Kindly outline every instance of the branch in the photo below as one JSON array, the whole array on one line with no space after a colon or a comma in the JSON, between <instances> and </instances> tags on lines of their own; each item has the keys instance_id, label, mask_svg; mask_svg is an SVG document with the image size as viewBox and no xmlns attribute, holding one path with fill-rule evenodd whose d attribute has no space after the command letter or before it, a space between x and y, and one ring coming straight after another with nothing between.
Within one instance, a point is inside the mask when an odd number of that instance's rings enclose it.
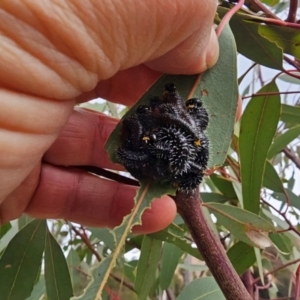
<instances>
[{"instance_id":1,"label":"branch","mask_svg":"<svg viewBox=\"0 0 300 300\"><path fill-rule=\"evenodd\" d=\"M91 242L84 232L83 234L80 230L79 230L73 225L71 223L71 228L77 236L79 236L86 245L96 257L97 261L101 261L101 258L99 254L96 250L91 243ZM125 280L118 277L117 275L110 273L110 277L111 277L131 290L134 291L134 289L133 285Z\"/></svg>"},{"instance_id":2,"label":"branch","mask_svg":"<svg viewBox=\"0 0 300 300\"><path fill-rule=\"evenodd\" d=\"M71 228L77 236L79 236L86 245L96 257L97 260L100 261L101 261L101 258L99 254L95 249L93 245L91 243L88 237L74 226L74 225L71 224Z\"/></svg>"},{"instance_id":3,"label":"branch","mask_svg":"<svg viewBox=\"0 0 300 300\"><path fill-rule=\"evenodd\" d=\"M245 4L251 11L256 12L256 13L260 11L264 12L266 16L276 19L281 19L273 13L265 6L259 1L257 0L245 0Z\"/></svg>"},{"instance_id":4,"label":"branch","mask_svg":"<svg viewBox=\"0 0 300 300\"><path fill-rule=\"evenodd\" d=\"M203 213L201 203L202 203L198 188L188 193L180 191L176 192L175 201L177 206L178 212L185 221L198 248L198 249L214 277L227 300L252 300L252 298L247 291L240 278L231 264L221 243L215 234L211 230L208 225Z\"/></svg>"},{"instance_id":5,"label":"branch","mask_svg":"<svg viewBox=\"0 0 300 300\"><path fill-rule=\"evenodd\" d=\"M300 161L298 157L296 156L294 152L286 147L286 148L283 149L282 152L285 153L286 156L295 164L298 169L300 169Z\"/></svg>"},{"instance_id":6,"label":"branch","mask_svg":"<svg viewBox=\"0 0 300 300\"><path fill-rule=\"evenodd\" d=\"M264 274L265 277L274 273L289 266L294 264L300 262L300 258L296 259L277 268ZM260 277L259 277L255 279L254 278L253 284L259 281L260 279Z\"/></svg>"},{"instance_id":7,"label":"branch","mask_svg":"<svg viewBox=\"0 0 300 300\"><path fill-rule=\"evenodd\" d=\"M299 236L300 236L300 232L295 228L291 222L287 217L286 214L287 210L286 209L284 213L283 213L276 208L272 205L263 199L261 199L261 201L270 207L275 211L281 216L283 217L285 221L288 225L289 226L288 230L290 230L294 232ZM281 232L285 232L286 230L285 228L284 231L277 231L278 233Z\"/></svg>"},{"instance_id":8,"label":"branch","mask_svg":"<svg viewBox=\"0 0 300 300\"><path fill-rule=\"evenodd\" d=\"M290 0L290 4L288 16L286 20L288 22L295 23L296 21L296 17L298 6L298 0Z\"/></svg>"}]
</instances>

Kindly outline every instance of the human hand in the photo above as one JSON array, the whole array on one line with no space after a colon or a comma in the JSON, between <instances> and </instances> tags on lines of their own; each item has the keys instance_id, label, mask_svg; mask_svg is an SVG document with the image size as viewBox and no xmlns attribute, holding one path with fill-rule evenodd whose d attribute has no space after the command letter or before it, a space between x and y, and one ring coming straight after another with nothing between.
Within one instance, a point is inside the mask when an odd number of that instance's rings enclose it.
<instances>
[{"instance_id":1,"label":"human hand","mask_svg":"<svg viewBox=\"0 0 300 300\"><path fill-rule=\"evenodd\" d=\"M104 168L116 169L121 167L110 162L103 148L105 141L117 123L115 119L82 109L73 109L75 103L83 102L98 97L126 105L132 105L158 77L161 73L188 74L201 72L214 64L218 55L217 39L212 26L216 3L212 0L201 0L143 1L133 0L73 1L69 0L17 1L6 0L0 2L0 46L1 52L0 71L0 183L0 224L16 218L24 212L36 218L61 218L87 225L112 227L120 223L124 215L128 214L132 206L136 188L98 178L83 171L64 167L78 165L92 165ZM176 210L173 200L166 196L153 202L152 208L143 214L143 226L136 228L136 232L152 232L162 229L173 220Z\"/></svg>"}]
</instances>

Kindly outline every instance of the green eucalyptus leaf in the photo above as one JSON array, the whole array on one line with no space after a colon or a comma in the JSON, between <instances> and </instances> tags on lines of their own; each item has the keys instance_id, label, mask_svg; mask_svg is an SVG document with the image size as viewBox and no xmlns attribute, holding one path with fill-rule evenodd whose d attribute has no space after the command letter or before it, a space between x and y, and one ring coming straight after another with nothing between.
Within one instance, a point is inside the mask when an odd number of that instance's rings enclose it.
<instances>
[{"instance_id":1,"label":"green eucalyptus leaf","mask_svg":"<svg viewBox=\"0 0 300 300\"><path fill-rule=\"evenodd\" d=\"M92 280L84 291L84 294L78 297L74 297L71 299L85 299L83 300L95 299L96 295L100 298L110 273L114 267L117 259L125 243L127 237L133 226L141 224L141 217L145 209L149 208L153 200L160 197L165 194L173 194L175 190L168 185L165 185L151 183L141 181L141 185L135 198L135 205L131 213L124 218L122 224L118 226L110 232L113 234L115 245L116 245L112 255L104 259L93 268L91 270Z\"/></svg>"},{"instance_id":2,"label":"green eucalyptus leaf","mask_svg":"<svg viewBox=\"0 0 300 300\"><path fill-rule=\"evenodd\" d=\"M263 181L263 186L269 189L275 191L273 192L285 193L285 188L284 190L283 184L275 169L272 164L268 161L266 161L264 176Z\"/></svg>"},{"instance_id":3,"label":"green eucalyptus leaf","mask_svg":"<svg viewBox=\"0 0 300 300\"><path fill-rule=\"evenodd\" d=\"M268 222L264 219L257 215L250 212L234 206L221 204L217 203L208 203L204 205L217 217L217 218L220 223L235 236L240 240L254 247L265 248L273 245L268 237L268 233L276 231L272 224Z\"/></svg>"},{"instance_id":4,"label":"green eucalyptus leaf","mask_svg":"<svg viewBox=\"0 0 300 300\"><path fill-rule=\"evenodd\" d=\"M184 236L185 232L183 229L178 226L174 224L171 224L165 229L155 233L150 234L153 238L173 244L179 248L183 251L201 260L202 260L202 257L197 249L192 246L191 242L187 240Z\"/></svg>"},{"instance_id":5,"label":"green eucalyptus leaf","mask_svg":"<svg viewBox=\"0 0 300 300\"><path fill-rule=\"evenodd\" d=\"M282 109L281 120L287 124L300 124L300 107L283 104L282 105Z\"/></svg>"},{"instance_id":6,"label":"green eucalyptus leaf","mask_svg":"<svg viewBox=\"0 0 300 300\"><path fill-rule=\"evenodd\" d=\"M216 174L212 174L211 176L210 174L210 178L214 184L222 194L226 197L230 199L237 199L236 193L232 184L232 181L225 178Z\"/></svg>"},{"instance_id":7,"label":"green eucalyptus leaf","mask_svg":"<svg viewBox=\"0 0 300 300\"><path fill-rule=\"evenodd\" d=\"M162 246L162 242L151 237L146 235L143 240L141 251L141 255L137 267L137 271L135 280L134 284L134 288L138 295L138 299L142 300L146 300L151 288L155 281L157 276L156 272L157 270L157 266L161 256Z\"/></svg>"},{"instance_id":8,"label":"green eucalyptus leaf","mask_svg":"<svg viewBox=\"0 0 300 300\"><path fill-rule=\"evenodd\" d=\"M256 260L255 253L253 247L243 242L239 241L230 248L227 252L228 257L235 269L237 273L241 275L242 274L254 264Z\"/></svg>"},{"instance_id":9,"label":"green eucalyptus leaf","mask_svg":"<svg viewBox=\"0 0 300 300\"><path fill-rule=\"evenodd\" d=\"M45 253L45 278L47 297L48 300L60 300L69 299L73 296L73 292L72 287L70 275L65 257L60 246L52 235L48 230L47 232L46 244Z\"/></svg>"},{"instance_id":10,"label":"green eucalyptus leaf","mask_svg":"<svg viewBox=\"0 0 300 300\"><path fill-rule=\"evenodd\" d=\"M293 28L285 26L267 25L262 25L260 26L259 27L259 34L267 39L271 42L276 44L279 47L286 53L291 55L298 59L300 59L300 40L299 29L297 28Z\"/></svg>"},{"instance_id":11,"label":"green eucalyptus leaf","mask_svg":"<svg viewBox=\"0 0 300 300\"><path fill-rule=\"evenodd\" d=\"M282 49L275 44L276 43L271 42L266 38L262 36L259 32L261 26L258 22L259 18L242 12L238 12L231 18L230 23L237 45L238 52L257 63L273 69L282 69L283 53ZM222 18L228 11L228 9L223 7L218 7L217 12Z\"/></svg>"},{"instance_id":12,"label":"green eucalyptus leaf","mask_svg":"<svg viewBox=\"0 0 300 300\"><path fill-rule=\"evenodd\" d=\"M201 195L202 201L206 203L207 202L216 202L223 203L232 200L237 198L231 198L227 197L224 195L217 193L208 193L202 192Z\"/></svg>"},{"instance_id":13,"label":"green eucalyptus leaf","mask_svg":"<svg viewBox=\"0 0 300 300\"><path fill-rule=\"evenodd\" d=\"M279 95L272 95L266 96L253 97L248 104L242 117L240 131L239 144L242 186L243 200L244 208L252 212L257 213L259 212L260 190L262 186L264 170L268 152L274 136L276 132L277 126L279 120L281 108L280 99ZM258 93L279 92L274 81L272 81L261 89Z\"/></svg>"},{"instance_id":14,"label":"green eucalyptus leaf","mask_svg":"<svg viewBox=\"0 0 300 300\"><path fill-rule=\"evenodd\" d=\"M160 287L164 290L166 290L169 286L174 276L175 271L179 262L180 258L183 254L183 251L179 248L173 244L165 242L163 245L163 252L161 261L160 280Z\"/></svg>"},{"instance_id":15,"label":"green eucalyptus leaf","mask_svg":"<svg viewBox=\"0 0 300 300\"><path fill-rule=\"evenodd\" d=\"M236 46L235 41L229 26L226 26L222 32L219 40L220 52L221 54L215 66L208 70L202 74L200 83L196 89L195 96L201 97L209 113L210 120L207 130L207 134L210 144L210 152L209 167L221 166L225 161L232 137L236 114L237 103L239 95L238 93L237 76Z\"/></svg>"},{"instance_id":16,"label":"green eucalyptus leaf","mask_svg":"<svg viewBox=\"0 0 300 300\"><path fill-rule=\"evenodd\" d=\"M10 222L7 223L2 225L0 225L0 242L1 240L1 239L12 227Z\"/></svg>"},{"instance_id":17,"label":"green eucalyptus leaf","mask_svg":"<svg viewBox=\"0 0 300 300\"><path fill-rule=\"evenodd\" d=\"M187 76L179 75L164 75L157 80L132 108L127 112L123 118L132 115L141 104L149 104L149 99L153 96L159 96L163 93L165 84L173 82L183 99L191 97L198 97L202 99L204 107L208 110L210 121L207 129L207 133L210 143L210 154L209 167L222 165L225 159L231 140L235 118L238 95L236 61L236 49L234 39L228 26L226 27L221 34L219 41L221 54L215 66L203 73L200 78L198 75L191 75ZM122 123L119 123L109 138L105 146L110 158L114 162L118 162L116 155L116 150L120 145L120 135Z\"/></svg>"},{"instance_id":18,"label":"green eucalyptus leaf","mask_svg":"<svg viewBox=\"0 0 300 300\"><path fill-rule=\"evenodd\" d=\"M291 76L287 74L283 74L278 77L278 79L279 79L286 82L299 85L300 81L299 79ZM299 71L298 73L294 72L293 73L293 74L298 76L300 75Z\"/></svg>"},{"instance_id":19,"label":"green eucalyptus leaf","mask_svg":"<svg viewBox=\"0 0 300 300\"><path fill-rule=\"evenodd\" d=\"M176 299L177 300L225 300L225 298L223 294L218 285L213 277L206 277L202 278L199 278L194 280L185 287L181 292Z\"/></svg>"},{"instance_id":20,"label":"green eucalyptus leaf","mask_svg":"<svg viewBox=\"0 0 300 300\"><path fill-rule=\"evenodd\" d=\"M39 280L35 285L31 294L29 298L25 299L28 300L40 300L42 296L44 296L46 291L45 286L45 281L43 276L42 275L39 279Z\"/></svg>"},{"instance_id":21,"label":"green eucalyptus leaf","mask_svg":"<svg viewBox=\"0 0 300 300\"><path fill-rule=\"evenodd\" d=\"M33 220L19 231L9 243L0 259L0 276L1 280L0 289L0 298L8 300L23 300L30 296L36 281L37 275L39 273L41 264L42 256L45 247L46 227L46 220Z\"/></svg>"},{"instance_id":22,"label":"green eucalyptus leaf","mask_svg":"<svg viewBox=\"0 0 300 300\"><path fill-rule=\"evenodd\" d=\"M283 149L290 143L294 140L299 137L300 133L300 125L298 125L287 130L287 131L275 138L270 148L268 153L268 157L269 159L273 157L273 156L277 154Z\"/></svg>"}]
</instances>

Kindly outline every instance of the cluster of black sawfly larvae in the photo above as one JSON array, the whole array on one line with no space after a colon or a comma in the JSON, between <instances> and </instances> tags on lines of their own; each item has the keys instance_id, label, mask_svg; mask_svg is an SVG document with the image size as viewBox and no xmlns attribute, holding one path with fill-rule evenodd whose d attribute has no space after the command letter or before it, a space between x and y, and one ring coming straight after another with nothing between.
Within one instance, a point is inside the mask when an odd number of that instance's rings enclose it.
<instances>
[{"instance_id":1,"label":"cluster of black sawfly larvae","mask_svg":"<svg viewBox=\"0 0 300 300\"><path fill-rule=\"evenodd\" d=\"M150 99L149 105L140 105L132 115L122 120L121 141L121 145L117 150L117 160L130 172L132 176L140 180L146 179L164 183L171 183L179 190L188 192L196 188L201 182L206 169L209 155L209 143L207 138L204 133L209 121L208 115L199 98L194 98L184 101L176 90L176 86L173 83L165 84L165 90L162 95L162 98L154 97Z\"/></svg>"}]
</instances>

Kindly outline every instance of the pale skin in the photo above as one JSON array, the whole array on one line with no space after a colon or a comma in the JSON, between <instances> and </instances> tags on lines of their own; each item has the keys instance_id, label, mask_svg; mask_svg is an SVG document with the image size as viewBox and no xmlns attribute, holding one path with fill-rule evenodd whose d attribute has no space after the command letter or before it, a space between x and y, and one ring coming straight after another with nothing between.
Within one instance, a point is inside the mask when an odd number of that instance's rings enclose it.
<instances>
[{"instance_id":1,"label":"pale skin","mask_svg":"<svg viewBox=\"0 0 300 300\"><path fill-rule=\"evenodd\" d=\"M111 163L104 149L104 143L118 121L98 113L74 108L74 104L100 97L126 105L132 105L162 73L191 74L203 72L217 61L219 45L212 25L217 3L213 0L153 0L149 1L131 0L84 0L50 0L32 1L3 0L0 4L0 180L0 225L19 217L24 213L37 218L56 218L65 219L87 225L112 227L120 223L124 215L128 214L132 207L136 188L96 177L85 172L65 166L88 165L121 170L121 166ZM154 201L151 208L143 214L141 226L135 228L135 232L148 233L163 229L173 220L177 210L173 200L165 196Z\"/></svg>"}]
</instances>

